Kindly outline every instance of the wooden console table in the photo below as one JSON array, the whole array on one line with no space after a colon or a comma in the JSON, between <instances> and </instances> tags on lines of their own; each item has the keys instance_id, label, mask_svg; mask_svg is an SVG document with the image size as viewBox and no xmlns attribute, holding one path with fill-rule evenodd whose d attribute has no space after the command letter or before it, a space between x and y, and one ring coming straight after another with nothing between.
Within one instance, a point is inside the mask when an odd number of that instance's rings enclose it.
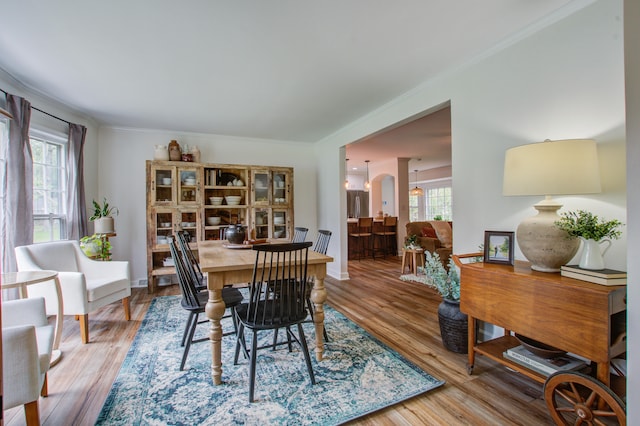
<instances>
[{"instance_id":1,"label":"wooden console table","mask_svg":"<svg viewBox=\"0 0 640 426\"><path fill-rule=\"evenodd\" d=\"M516 262L515 266L481 263L461 263L456 260L461 269L461 310L469 316L468 327L468 373L472 374L476 352L540 382L544 382L547 377L502 357L504 350L521 344L510 332L519 334L591 360L597 364L597 379L610 387L610 360L626 351L626 286L604 286L562 276L558 273L547 273L532 271L525 262ZM505 329L505 335L485 342L477 342L476 325L478 319Z\"/></svg>"}]
</instances>

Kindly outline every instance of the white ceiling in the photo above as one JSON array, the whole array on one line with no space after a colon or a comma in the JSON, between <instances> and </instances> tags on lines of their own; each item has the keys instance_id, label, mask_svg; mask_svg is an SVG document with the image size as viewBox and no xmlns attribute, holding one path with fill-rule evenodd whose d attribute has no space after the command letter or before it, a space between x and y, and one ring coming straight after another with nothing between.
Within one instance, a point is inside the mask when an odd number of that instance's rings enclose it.
<instances>
[{"instance_id":1,"label":"white ceiling","mask_svg":"<svg viewBox=\"0 0 640 426\"><path fill-rule=\"evenodd\" d=\"M26 87L61 102L104 125L184 131L314 143L431 78L468 61L546 17L586 0L341 0L195 0L184 2L169 0L50 1L24 0L3 2L0 32L0 67ZM421 132L409 126L404 131L411 139ZM397 133L394 137L396 149L400 146Z\"/></svg>"}]
</instances>

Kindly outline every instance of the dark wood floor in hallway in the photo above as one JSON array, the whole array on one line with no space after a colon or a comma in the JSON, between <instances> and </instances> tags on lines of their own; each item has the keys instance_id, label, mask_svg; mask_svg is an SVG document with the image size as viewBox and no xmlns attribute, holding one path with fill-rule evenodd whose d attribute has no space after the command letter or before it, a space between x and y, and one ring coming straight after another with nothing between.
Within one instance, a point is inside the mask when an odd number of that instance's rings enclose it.
<instances>
[{"instance_id":1,"label":"dark wood floor in hallway","mask_svg":"<svg viewBox=\"0 0 640 426\"><path fill-rule=\"evenodd\" d=\"M548 425L552 423L541 395L543 386L482 357L477 358L473 375L467 375L465 355L449 352L442 345L438 323L437 309L441 299L435 291L422 284L400 281L400 258L384 259L353 261L349 264L350 280L340 281L329 278L325 280L328 292L328 304L344 314L380 340L432 375L447 382L440 388L354 421L352 425ZM154 295L149 295L145 289L135 288L132 294L130 322L124 321L121 304L114 303L90 315L91 344L81 345L78 324L71 316L65 318L62 341L63 359L49 372L49 397L39 399L42 425L93 425L152 298L159 295L179 294L178 285L161 287ZM5 425L24 425L24 416L21 407L5 411Z\"/></svg>"}]
</instances>

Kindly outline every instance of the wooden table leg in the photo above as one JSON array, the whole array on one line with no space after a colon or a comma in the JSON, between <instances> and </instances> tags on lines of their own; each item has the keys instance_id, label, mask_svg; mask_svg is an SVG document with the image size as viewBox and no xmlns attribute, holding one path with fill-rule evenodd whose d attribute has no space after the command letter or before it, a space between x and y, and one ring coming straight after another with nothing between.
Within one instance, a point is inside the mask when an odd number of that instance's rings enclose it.
<instances>
[{"instance_id":1,"label":"wooden table leg","mask_svg":"<svg viewBox=\"0 0 640 426\"><path fill-rule=\"evenodd\" d=\"M212 378L214 385L220 385L222 382L221 378L222 374L221 348L222 332L222 327L220 321L224 314L226 307L222 297L222 288L217 288L209 291L209 298L205 308L205 312L207 317L210 321L209 338L211 343L212 357ZM209 274L209 280L212 280L212 274Z\"/></svg>"},{"instance_id":2,"label":"wooden table leg","mask_svg":"<svg viewBox=\"0 0 640 426\"><path fill-rule=\"evenodd\" d=\"M318 270L315 275L314 286L311 293L310 298L314 305L314 310L313 319L315 327L316 343L315 354L316 352L316 360L320 362L323 358L324 343L323 336L325 315L323 305L327 297L327 292L324 283L324 279L326 272L326 265L316 267Z\"/></svg>"},{"instance_id":3,"label":"wooden table leg","mask_svg":"<svg viewBox=\"0 0 640 426\"><path fill-rule=\"evenodd\" d=\"M63 298L61 292L61 288L58 276L54 277L54 283L56 292L58 305L57 309L57 313L55 325L55 332L53 345L52 350L52 357L50 363L51 366L53 366L62 358L62 353L60 349L59 350L61 335L62 335L63 315L64 310L63 307Z\"/></svg>"},{"instance_id":4,"label":"wooden table leg","mask_svg":"<svg viewBox=\"0 0 640 426\"><path fill-rule=\"evenodd\" d=\"M472 317L468 317L468 357L467 370L468 374L472 374L474 366L475 357L475 353L474 349L476 341L476 319Z\"/></svg>"}]
</instances>

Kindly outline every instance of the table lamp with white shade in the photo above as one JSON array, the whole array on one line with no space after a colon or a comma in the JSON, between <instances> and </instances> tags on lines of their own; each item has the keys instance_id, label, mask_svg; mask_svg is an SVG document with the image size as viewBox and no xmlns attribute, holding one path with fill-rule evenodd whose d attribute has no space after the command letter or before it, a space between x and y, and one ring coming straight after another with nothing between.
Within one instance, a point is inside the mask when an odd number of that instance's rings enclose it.
<instances>
[{"instance_id":1,"label":"table lamp with white shade","mask_svg":"<svg viewBox=\"0 0 640 426\"><path fill-rule=\"evenodd\" d=\"M556 272L574 257L579 247L579 239L569 237L567 233L557 228L554 222L560 219L557 212L563 205L551 198L552 195L571 195L597 193L601 191L599 166L595 140L573 139L540 142L511 148L506 151L504 167L503 196L518 196L544 195L545 199L534 205L539 214L522 221L517 228L516 237L518 245L522 253L529 261L533 270L545 272Z\"/></svg>"}]
</instances>

